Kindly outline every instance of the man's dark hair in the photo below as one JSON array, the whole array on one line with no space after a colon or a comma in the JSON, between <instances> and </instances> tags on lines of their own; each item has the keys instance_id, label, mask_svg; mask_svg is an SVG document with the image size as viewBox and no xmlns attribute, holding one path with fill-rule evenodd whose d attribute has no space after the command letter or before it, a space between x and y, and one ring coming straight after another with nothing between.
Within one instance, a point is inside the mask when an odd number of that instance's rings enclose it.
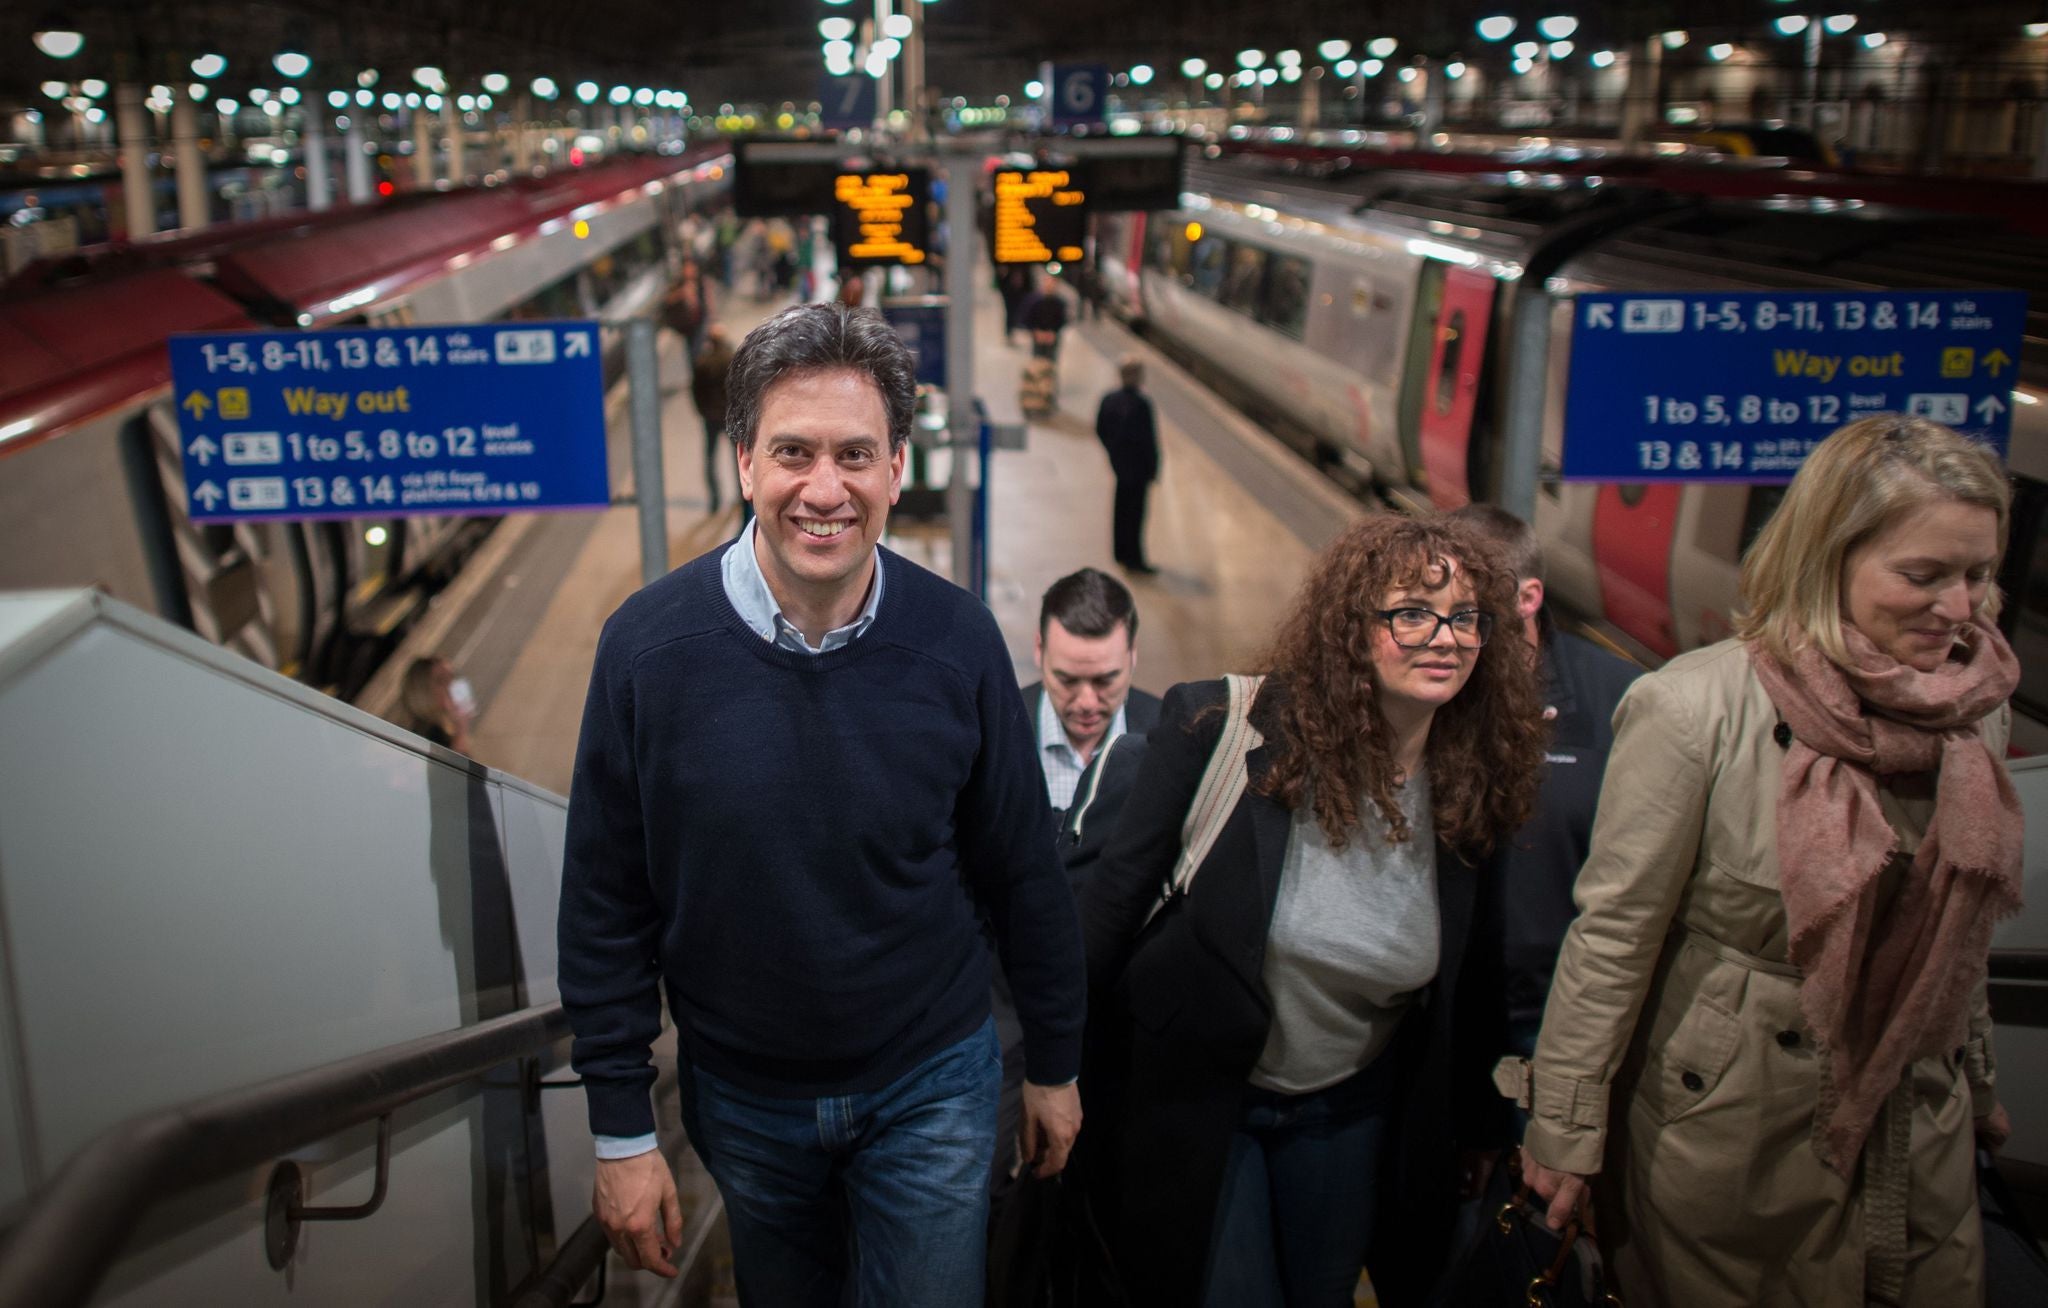
<instances>
[{"instance_id":1,"label":"man's dark hair","mask_svg":"<svg viewBox=\"0 0 2048 1308\"><path fill-rule=\"evenodd\" d=\"M898 451L908 439L915 405L915 362L900 338L876 310L851 308L835 302L790 307L765 321L748 334L735 352L729 371L727 430L735 443L750 450L757 433L762 397L774 383L798 373L847 369L866 374L878 388L887 414L890 452Z\"/></svg>"},{"instance_id":2,"label":"man's dark hair","mask_svg":"<svg viewBox=\"0 0 2048 1308\"><path fill-rule=\"evenodd\" d=\"M1485 539L1503 551L1518 581L1533 578L1540 580L1544 577L1541 546L1532 527L1514 514L1492 504L1472 503L1451 512L1448 516L1473 528Z\"/></svg>"},{"instance_id":3,"label":"man's dark hair","mask_svg":"<svg viewBox=\"0 0 2048 1308\"><path fill-rule=\"evenodd\" d=\"M1109 636L1120 624L1126 627L1128 640L1135 641L1138 627L1138 616L1131 592L1117 579L1092 567L1082 569L1059 579L1046 590L1042 600L1039 629L1041 639L1046 635L1052 620L1057 619L1068 632L1087 639L1098 639Z\"/></svg>"}]
</instances>

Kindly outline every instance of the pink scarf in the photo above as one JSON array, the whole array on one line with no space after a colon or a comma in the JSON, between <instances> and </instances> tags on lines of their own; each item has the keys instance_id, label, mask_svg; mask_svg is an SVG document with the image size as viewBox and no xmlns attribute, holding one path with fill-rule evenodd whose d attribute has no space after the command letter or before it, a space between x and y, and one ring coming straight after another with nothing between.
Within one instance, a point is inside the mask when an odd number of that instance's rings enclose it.
<instances>
[{"instance_id":1,"label":"pink scarf","mask_svg":"<svg viewBox=\"0 0 2048 1308\"><path fill-rule=\"evenodd\" d=\"M1845 669L1809 647L1786 666L1759 646L1750 648L1753 665L1793 737L1784 759L1777 822L1777 851L1793 961L1802 971L1801 1006L1828 1057L1828 1074L1816 1112L1814 1142L1823 1161L1847 1179L1879 1111L1908 1063L1964 1044L1971 992L1984 978L1993 923L2021 908L2022 814L2012 783L1979 735L1975 724L2003 704L2018 683L2018 661L1997 628L1977 619L1949 662L1925 674L1883 653L1857 629L1843 627L1852 667ZM1878 912L1876 888L1898 840L1879 804L1879 776L1938 771L1935 813L1890 909Z\"/></svg>"}]
</instances>

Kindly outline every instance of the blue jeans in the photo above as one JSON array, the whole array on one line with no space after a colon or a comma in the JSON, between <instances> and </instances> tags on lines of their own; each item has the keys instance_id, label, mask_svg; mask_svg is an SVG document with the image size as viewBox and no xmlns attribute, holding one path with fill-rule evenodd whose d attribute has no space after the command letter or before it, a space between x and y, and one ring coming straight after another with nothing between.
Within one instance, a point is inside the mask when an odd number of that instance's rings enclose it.
<instances>
[{"instance_id":1,"label":"blue jeans","mask_svg":"<svg viewBox=\"0 0 2048 1308\"><path fill-rule=\"evenodd\" d=\"M1400 1078L1391 1050L1357 1074L1325 1090L1297 1096L1250 1088L1231 1146L1213 1229L1203 1303L1212 1308L1350 1308L1371 1239L1386 1132Z\"/></svg>"},{"instance_id":2,"label":"blue jeans","mask_svg":"<svg viewBox=\"0 0 2048 1308\"><path fill-rule=\"evenodd\" d=\"M779 1099L754 1094L684 1063L681 1077L684 1126L724 1198L741 1303L764 1308L951 1308L980 1306L983 1297L988 1175L995 1139L1000 1050L992 1021L878 1091L814 1099Z\"/></svg>"}]
</instances>

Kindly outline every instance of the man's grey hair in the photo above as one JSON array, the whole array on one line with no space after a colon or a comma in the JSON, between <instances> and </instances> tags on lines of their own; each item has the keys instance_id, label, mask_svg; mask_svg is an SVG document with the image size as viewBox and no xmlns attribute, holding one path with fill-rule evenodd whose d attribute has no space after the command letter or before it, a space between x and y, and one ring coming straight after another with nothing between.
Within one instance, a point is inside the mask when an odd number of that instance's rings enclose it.
<instances>
[{"instance_id":1,"label":"man's grey hair","mask_svg":"<svg viewBox=\"0 0 2048 1308\"><path fill-rule=\"evenodd\" d=\"M898 451L908 439L914 411L916 386L914 359L898 335L877 310L851 307L834 302L795 306L776 314L747 334L734 355L728 379L728 432L737 445L750 450L757 434L762 397L778 381L799 373L846 370L867 374L880 393L887 416L890 452Z\"/></svg>"}]
</instances>

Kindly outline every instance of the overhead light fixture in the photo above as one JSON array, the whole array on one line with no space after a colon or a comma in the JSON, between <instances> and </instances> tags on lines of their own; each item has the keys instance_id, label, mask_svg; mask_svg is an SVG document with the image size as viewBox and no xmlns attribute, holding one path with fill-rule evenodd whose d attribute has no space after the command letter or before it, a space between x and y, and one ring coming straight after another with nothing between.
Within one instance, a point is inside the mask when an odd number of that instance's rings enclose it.
<instances>
[{"instance_id":1,"label":"overhead light fixture","mask_svg":"<svg viewBox=\"0 0 2048 1308\"><path fill-rule=\"evenodd\" d=\"M1301 65L1286 65L1279 70L1280 80L1290 83L1298 81L1301 76Z\"/></svg>"},{"instance_id":2,"label":"overhead light fixture","mask_svg":"<svg viewBox=\"0 0 2048 1308\"><path fill-rule=\"evenodd\" d=\"M1146 64L1137 64L1132 67L1129 74L1130 80L1133 85L1142 86L1148 84L1153 78L1155 74L1154 69Z\"/></svg>"},{"instance_id":3,"label":"overhead light fixture","mask_svg":"<svg viewBox=\"0 0 2048 1308\"><path fill-rule=\"evenodd\" d=\"M344 109L350 104L350 96L348 92L340 90L336 90L329 93L327 99L331 107L337 109Z\"/></svg>"},{"instance_id":4,"label":"overhead light fixture","mask_svg":"<svg viewBox=\"0 0 2048 1308\"><path fill-rule=\"evenodd\" d=\"M1551 40L1561 40L1572 36L1579 28L1579 20L1575 17L1567 15L1557 15L1539 19L1536 25L1540 35Z\"/></svg>"},{"instance_id":5,"label":"overhead light fixture","mask_svg":"<svg viewBox=\"0 0 2048 1308\"><path fill-rule=\"evenodd\" d=\"M650 88L638 88L634 93L633 100L635 104L644 107L652 106L654 99L654 91Z\"/></svg>"},{"instance_id":6,"label":"overhead light fixture","mask_svg":"<svg viewBox=\"0 0 2048 1308\"><path fill-rule=\"evenodd\" d=\"M1525 75L1533 71L1533 62L1525 58L1515 58L1511 63L1511 70L1518 75Z\"/></svg>"},{"instance_id":7,"label":"overhead light fixture","mask_svg":"<svg viewBox=\"0 0 2048 1308\"><path fill-rule=\"evenodd\" d=\"M1035 79L1025 83L1023 90L1026 97L1035 100L1043 96L1045 89L1043 82Z\"/></svg>"},{"instance_id":8,"label":"overhead light fixture","mask_svg":"<svg viewBox=\"0 0 2048 1308\"><path fill-rule=\"evenodd\" d=\"M442 70L438 66L417 66L413 71L413 79L418 86L427 91L441 91L445 86L445 78Z\"/></svg>"},{"instance_id":9,"label":"overhead light fixture","mask_svg":"<svg viewBox=\"0 0 2048 1308\"><path fill-rule=\"evenodd\" d=\"M477 106L474 96L467 94L462 94L456 98L456 107L463 112L473 112Z\"/></svg>"},{"instance_id":10,"label":"overhead light fixture","mask_svg":"<svg viewBox=\"0 0 2048 1308\"><path fill-rule=\"evenodd\" d=\"M1324 60L1333 63L1344 58L1348 55L1351 43L1347 40L1333 39L1321 42L1318 46L1318 52Z\"/></svg>"},{"instance_id":11,"label":"overhead light fixture","mask_svg":"<svg viewBox=\"0 0 2048 1308\"><path fill-rule=\"evenodd\" d=\"M96 100L104 96L108 89L108 84L103 80L95 78L87 78L78 83L80 93L89 99Z\"/></svg>"},{"instance_id":12,"label":"overhead light fixture","mask_svg":"<svg viewBox=\"0 0 2048 1308\"><path fill-rule=\"evenodd\" d=\"M1681 48L1689 42L1689 33L1681 29L1663 31L1660 37L1662 44L1668 49L1676 49Z\"/></svg>"},{"instance_id":13,"label":"overhead light fixture","mask_svg":"<svg viewBox=\"0 0 2048 1308\"><path fill-rule=\"evenodd\" d=\"M1378 76L1384 71L1385 65L1383 60L1376 58L1362 62L1359 70L1362 76L1369 78Z\"/></svg>"},{"instance_id":14,"label":"overhead light fixture","mask_svg":"<svg viewBox=\"0 0 2048 1308\"><path fill-rule=\"evenodd\" d=\"M1272 67L1267 67L1257 71L1256 77L1259 84L1269 86L1275 83L1279 77L1279 69Z\"/></svg>"},{"instance_id":15,"label":"overhead light fixture","mask_svg":"<svg viewBox=\"0 0 2048 1308\"><path fill-rule=\"evenodd\" d=\"M630 102L632 95L632 89L623 85L613 86L607 97L611 104L622 106Z\"/></svg>"},{"instance_id":16,"label":"overhead light fixture","mask_svg":"<svg viewBox=\"0 0 2048 1308\"><path fill-rule=\"evenodd\" d=\"M294 79L305 76L311 67L311 59L302 52L287 50L279 53L273 57L273 67L284 77Z\"/></svg>"},{"instance_id":17,"label":"overhead light fixture","mask_svg":"<svg viewBox=\"0 0 2048 1308\"><path fill-rule=\"evenodd\" d=\"M1810 24L1807 15L1785 15L1773 21L1772 26L1774 31L1783 36L1793 36L1803 33Z\"/></svg>"},{"instance_id":18,"label":"overhead light fixture","mask_svg":"<svg viewBox=\"0 0 2048 1308\"><path fill-rule=\"evenodd\" d=\"M1276 64L1282 68L1298 66L1302 63L1302 56L1299 50L1293 49L1287 49L1279 52L1276 56Z\"/></svg>"},{"instance_id":19,"label":"overhead light fixture","mask_svg":"<svg viewBox=\"0 0 2048 1308\"><path fill-rule=\"evenodd\" d=\"M900 39L906 38L911 34L914 24L910 16L904 13L896 13L888 16L883 25L883 33L885 37Z\"/></svg>"},{"instance_id":20,"label":"overhead light fixture","mask_svg":"<svg viewBox=\"0 0 2048 1308\"><path fill-rule=\"evenodd\" d=\"M1555 60L1561 60L1569 57L1575 51L1575 44L1568 40L1557 40L1550 43L1547 50L1549 57Z\"/></svg>"},{"instance_id":21,"label":"overhead light fixture","mask_svg":"<svg viewBox=\"0 0 2048 1308\"><path fill-rule=\"evenodd\" d=\"M1541 51L1542 47L1536 41L1523 41L1516 44L1512 49L1513 56L1518 59L1533 60Z\"/></svg>"},{"instance_id":22,"label":"overhead light fixture","mask_svg":"<svg viewBox=\"0 0 2048 1308\"><path fill-rule=\"evenodd\" d=\"M1265 62L1265 53L1257 48L1248 48L1237 53L1236 62L1240 68L1250 70L1259 68Z\"/></svg>"},{"instance_id":23,"label":"overhead light fixture","mask_svg":"<svg viewBox=\"0 0 2048 1308\"><path fill-rule=\"evenodd\" d=\"M380 74L375 68L360 70L356 78L359 87L366 88L374 87L378 82Z\"/></svg>"},{"instance_id":24,"label":"overhead light fixture","mask_svg":"<svg viewBox=\"0 0 2048 1308\"><path fill-rule=\"evenodd\" d=\"M848 41L855 30L855 24L847 17L834 15L820 20L818 27L819 34L828 41Z\"/></svg>"},{"instance_id":25,"label":"overhead light fixture","mask_svg":"<svg viewBox=\"0 0 2048 1308\"><path fill-rule=\"evenodd\" d=\"M1594 67L1603 69L1612 65L1616 59L1613 50L1601 50L1593 53L1589 58L1589 63Z\"/></svg>"},{"instance_id":26,"label":"overhead light fixture","mask_svg":"<svg viewBox=\"0 0 2048 1308\"><path fill-rule=\"evenodd\" d=\"M44 95L54 100L62 100L70 93L70 87L68 83L56 80L50 80L42 83L40 88Z\"/></svg>"},{"instance_id":27,"label":"overhead light fixture","mask_svg":"<svg viewBox=\"0 0 2048 1308\"><path fill-rule=\"evenodd\" d=\"M227 60L216 52L195 57L190 63L191 73L200 78L210 80L220 77L227 67Z\"/></svg>"},{"instance_id":28,"label":"overhead light fixture","mask_svg":"<svg viewBox=\"0 0 2048 1308\"><path fill-rule=\"evenodd\" d=\"M1359 61L1347 57L1336 61L1333 67L1337 75L1344 78L1350 78L1357 74L1359 67Z\"/></svg>"},{"instance_id":29,"label":"overhead light fixture","mask_svg":"<svg viewBox=\"0 0 2048 1308\"><path fill-rule=\"evenodd\" d=\"M531 94L544 101L552 101L557 98L559 91L557 84L550 78L542 75L533 79L530 85Z\"/></svg>"},{"instance_id":30,"label":"overhead light fixture","mask_svg":"<svg viewBox=\"0 0 2048 1308\"><path fill-rule=\"evenodd\" d=\"M1721 62L1727 60L1733 53L1735 48L1731 43L1716 43L1709 47L1706 52L1708 59L1714 62Z\"/></svg>"},{"instance_id":31,"label":"overhead light fixture","mask_svg":"<svg viewBox=\"0 0 2048 1308\"><path fill-rule=\"evenodd\" d=\"M1823 21L1823 26L1828 33L1837 35L1847 33L1857 25L1858 19L1856 15L1850 14L1837 14L1826 17Z\"/></svg>"},{"instance_id":32,"label":"overhead light fixture","mask_svg":"<svg viewBox=\"0 0 2048 1308\"><path fill-rule=\"evenodd\" d=\"M278 98L283 104L290 106L299 104L301 100L301 93L296 87L284 87L279 93Z\"/></svg>"},{"instance_id":33,"label":"overhead light fixture","mask_svg":"<svg viewBox=\"0 0 2048 1308\"><path fill-rule=\"evenodd\" d=\"M585 104L592 104L597 100L601 92L601 88L593 81L582 81L575 89L575 94L580 101Z\"/></svg>"},{"instance_id":34,"label":"overhead light fixture","mask_svg":"<svg viewBox=\"0 0 2048 1308\"><path fill-rule=\"evenodd\" d=\"M1496 42L1503 40L1514 32L1517 25L1515 18L1505 15L1494 15L1480 19L1476 25L1477 34L1483 39Z\"/></svg>"},{"instance_id":35,"label":"overhead light fixture","mask_svg":"<svg viewBox=\"0 0 2048 1308\"><path fill-rule=\"evenodd\" d=\"M1371 41L1368 46L1368 53L1376 58L1384 59L1392 56L1398 48L1399 44L1398 39L1391 37L1380 37Z\"/></svg>"},{"instance_id":36,"label":"overhead light fixture","mask_svg":"<svg viewBox=\"0 0 2048 1308\"><path fill-rule=\"evenodd\" d=\"M494 95L503 93L509 89L510 83L509 77L502 73L493 72L485 75L481 78L481 84L484 90Z\"/></svg>"},{"instance_id":37,"label":"overhead light fixture","mask_svg":"<svg viewBox=\"0 0 2048 1308\"><path fill-rule=\"evenodd\" d=\"M239 112L240 106L236 100L224 97L217 101L215 107L219 114L226 117L231 117Z\"/></svg>"},{"instance_id":38,"label":"overhead light fixture","mask_svg":"<svg viewBox=\"0 0 2048 1308\"><path fill-rule=\"evenodd\" d=\"M1461 61L1454 61L1444 66L1445 77L1450 80L1457 80L1463 77L1467 70L1466 64Z\"/></svg>"},{"instance_id":39,"label":"overhead light fixture","mask_svg":"<svg viewBox=\"0 0 2048 1308\"><path fill-rule=\"evenodd\" d=\"M1413 66L1403 66L1397 75L1399 81L1405 84L1414 82L1420 74Z\"/></svg>"},{"instance_id":40,"label":"overhead light fixture","mask_svg":"<svg viewBox=\"0 0 2048 1308\"><path fill-rule=\"evenodd\" d=\"M375 93L365 87L356 93L355 100L358 105L364 108L371 108L376 102Z\"/></svg>"},{"instance_id":41,"label":"overhead light fixture","mask_svg":"<svg viewBox=\"0 0 2048 1308\"><path fill-rule=\"evenodd\" d=\"M855 52L854 47L850 41L842 39L836 39L827 42L823 48L824 57L829 61L838 61L851 62Z\"/></svg>"},{"instance_id":42,"label":"overhead light fixture","mask_svg":"<svg viewBox=\"0 0 2048 1308\"><path fill-rule=\"evenodd\" d=\"M1182 61L1181 70L1184 76L1192 79L1202 77L1206 72L1208 67L1204 59L1197 57L1193 57Z\"/></svg>"},{"instance_id":43,"label":"overhead light fixture","mask_svg":"<svg viewBox=\"0 0 2048 1308\"><path fill-rule=\"evenodd\" d=\"M1865 49L1876 49L1886 44L1888 37L1883 31L1865 33L1860 39Z\"/></svg>"},{"instance_id":44,"label":"overhead light fixture","mask_svg":"<svg viewBox=\"0 0 2048 1308\"><path fill-rule=\"evenodd\" d=\"M1204 87L1213 90L1222 89L1225 79L1222 73L1211 72L1204 77Z\"/></svg>"},{"instance_id":45,"label":"overhead light fixture","mask_svg":"<svg viewBox=\"0 0 2048 1308\"><path fill-rule=\"evenodd\" d=\"M204 105L211 89L204 83L193 83L188 88L188 97L191 103L198 105Z\"/></svg>"},{"instance_id":46,"label":"overhead light fixture","mask_svg":"<svg viewBox=\"0 0 2048 1308\"><path fill-rule=\"evenodd\" d=\"M54 29L34 32L32 36L33 44L46 56L59 60L72 58L82 50L85 42L82 34L71 30Z\"/></svg>"}]
</instances>

